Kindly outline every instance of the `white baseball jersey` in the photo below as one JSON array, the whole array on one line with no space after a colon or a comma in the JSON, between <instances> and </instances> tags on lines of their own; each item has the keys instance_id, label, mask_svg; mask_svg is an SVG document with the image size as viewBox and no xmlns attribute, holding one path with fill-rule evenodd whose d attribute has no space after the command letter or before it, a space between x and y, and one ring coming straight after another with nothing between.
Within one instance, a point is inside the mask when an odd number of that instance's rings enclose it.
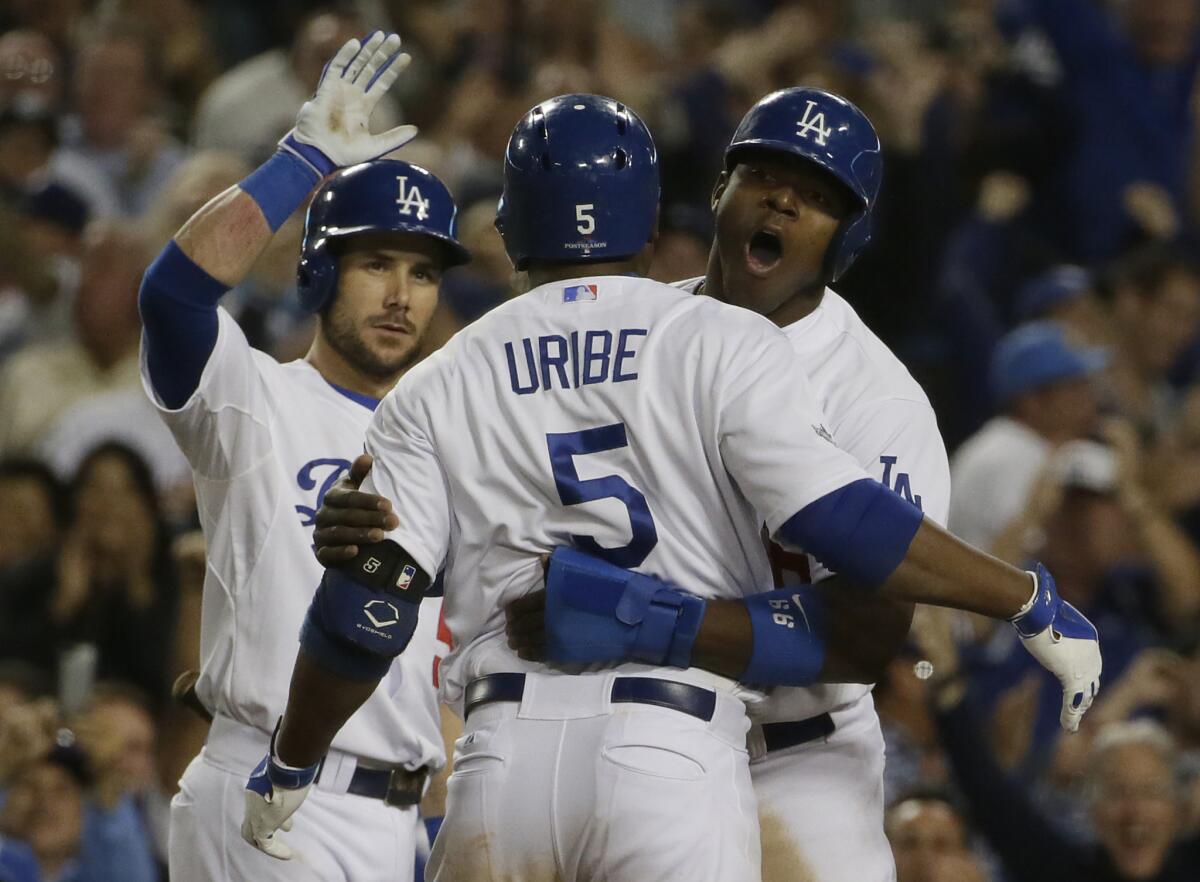
<instances>
[{"instance_id":1,"label":"white baseball jersey","mask_svg":"<svg viewBox=\"0 0 1200 882\"><path fill-rule=\"evenodd\" d=\"M795 353L780 331L759 315L636 277L594 277L546 284L491 311L407 374L381 404L367 433L367 450L376 458L370 479L376 491L396 501L402 524L393 536L428 573L446 567L445 619L456 647L442 666L445 698L456 702L466 682L486 673L545 669L519 660L505 645L503 606L543 581L538 556L566 543L601 554L614 563L668 578L707 598L734 597L771 579L759 529L764 521L772 531L810 502L867 474L821 434L820 419ZM729 691L734 683L693 668L671 677ZM627 664L620 672L645 672L645 665Z\"/></svg>"},{"instance_id":2,"label":"white baseball jersey","mask_svg":"<svg viewBox=\"0 0 1200 882\"><path fill-rule=\"evenodd\" d=\"M199 514L207 545L207 566L202 601L201 670L196 692L206 708L270 734L284 709L302 622L323 572L311 546L314 516L323 496L359 452L374 401L331 386L307 361L282 364L252 348L228 312L219 308L219 335L196 390L180 409L166 409L153 391L143 351L142 382L193 468ZM439 605L432 599L423 611L423 624L408 649L393 665L373 695L339 732L332 747L376 763L414 767L445 761L433 675Z\"/></svg>"},{"instance_id":3,"label":"white baseball jersey","mask_svg":"<svg viewBox=\"0 0 1200 882\"><path fill-rule=\"evenodd\" d=\"M932 521L945 526L950 498L950 477L947 456L928 397L906 368L839 294L827 288L819 305L812 313L783 329L797 355L834 442L873 477L919 507ZM860 684L817 684L807 688L775 688L766 702L754 705L754 717L763 720L802 720L849 704L870 693L871 686ZM793 555L775 547L772 558L784 581L816 582L830 575L829 571L811 556ZM696 291L702 278L675 283L682 290Z\"/></svg>"}]
</instances>

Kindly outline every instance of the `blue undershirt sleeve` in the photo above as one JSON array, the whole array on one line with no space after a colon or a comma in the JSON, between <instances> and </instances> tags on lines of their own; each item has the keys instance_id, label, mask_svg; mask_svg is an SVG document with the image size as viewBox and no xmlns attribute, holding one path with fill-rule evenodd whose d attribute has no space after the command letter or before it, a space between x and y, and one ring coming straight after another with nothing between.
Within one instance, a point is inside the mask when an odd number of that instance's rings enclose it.
<instances>
[{"instance_id":1,"label":"blue undershirt sleeve","mask_svg":"<svg viewBox=\"0 0 1200 882\"><path fill-rule=\"evenodd\" d=\"M810 503L778 528L777 536L792 545L803 549L830 569L863 586L881 586L905 558L923 518L922 512L874 479L861 479L850 483Z\"/></svg>"},{"instance_id":2,"label":"blue undershirt sleeve","mask_svg":"<svg viewBox=\"0 0 1200 882\"><path fill-rule=\"evenodd\" d=\"M217 342L218 330L217 302L230 289L213 278L189 258L172 239L144 274L139 296L147 369L154 389L165 406L174 410L182 407L197 389L205 366Z\"/></svg>"}]
</instances>

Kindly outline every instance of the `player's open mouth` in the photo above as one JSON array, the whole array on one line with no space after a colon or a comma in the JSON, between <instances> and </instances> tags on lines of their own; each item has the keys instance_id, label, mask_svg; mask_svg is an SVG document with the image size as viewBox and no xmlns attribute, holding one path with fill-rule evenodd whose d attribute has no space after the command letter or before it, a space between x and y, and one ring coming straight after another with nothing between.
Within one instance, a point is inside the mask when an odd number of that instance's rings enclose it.
<instances>
[{"instance_id":1,"label":"player's open mouth","mask_svg":"<svg viewBox=\"0 0 1200 882\"><path fill-rule=\"evenodd\" d=\"M782 257L782 243L778 235L768 230L759 230L750 237L746 247L746 263L749 270L753 275L764 276L770 272L780 261Z\"/></svg>"}]
</instances>

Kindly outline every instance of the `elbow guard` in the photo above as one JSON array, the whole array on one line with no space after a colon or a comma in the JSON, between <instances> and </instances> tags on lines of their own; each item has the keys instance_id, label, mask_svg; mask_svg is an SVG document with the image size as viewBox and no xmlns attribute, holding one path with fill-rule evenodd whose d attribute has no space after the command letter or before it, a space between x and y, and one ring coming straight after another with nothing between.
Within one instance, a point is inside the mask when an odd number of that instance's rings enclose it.
<instances>
[{"instance_id":1,"label":"elbow guard","mask_svg":"<svg viewBox=\"0 0 1200 882\"><path fill-rule=\"evenodd\" d=\"M826 654L826 610L818 592L811 586L801 586L794 589L783 589L752 595L743 599L752 624L753 646L750 662L739 680L747 684L759 686L791 685L804 686L814 683L822 670Z\"/></svg>"},{"instance_id":2,"label":"elbow guard","mask_svg":"<svg viewBox=\"0 0 1200 882\"><path fill-rule=\"evenodd\" d=\"M863 586L880 586L906 557L910 545L923 520L921 511L878 482L861 478L814 501L793 516L778 529L777 535L788 543L811 554L833 571Z\"/></svg>"},{"instance_id":3,"label":"elbow guard","mask_svg":"<svg viewBox=\"0 0 1200 882\"><path fill-rule=\"evenodd\" d=\"M348 679L365 680L381 678L392 662L408 645L416 628L420 604L432 581L401 546L390 540L363 547L354 559L326 571L310 605L301 633L301 646L312 658L324 667Z\"/></svg>"}]
</instances>

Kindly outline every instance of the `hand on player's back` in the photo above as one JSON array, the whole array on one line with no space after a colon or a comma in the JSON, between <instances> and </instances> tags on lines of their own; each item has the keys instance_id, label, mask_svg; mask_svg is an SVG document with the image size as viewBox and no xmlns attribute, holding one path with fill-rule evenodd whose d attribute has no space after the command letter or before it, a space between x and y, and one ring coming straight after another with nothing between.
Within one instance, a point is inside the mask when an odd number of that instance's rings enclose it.
<instances>
[{"instance_id":1,"label":"hand on player's back","mask_svg":"<svg viewBox=\"0 0 1200 882\"><path fill-rule=\"evenodd\" d=\"M362 454L353 462L347 475L337 481L325 495L315 517L316 528L313 535L316 556L323 565L332 566L352 559L359 552L359 546L382 541L386 533L399 525L399 520L392 510L391 502L384 498L358 489L370 470L373 459L367 454Z\"/></svg>"},{"instance_id":2,"label":"hand on player's back","mask_svg":"<svg viewBox=\"0 0 1200 882\"><path fill-rule=\"evenodd\" d=\"M546 642L545 620L546 592L543 588L514 600L505 608L507 641L509 647L515 651L521 659L529 661L544 661Z\"/></svg>"}]
</instances>

